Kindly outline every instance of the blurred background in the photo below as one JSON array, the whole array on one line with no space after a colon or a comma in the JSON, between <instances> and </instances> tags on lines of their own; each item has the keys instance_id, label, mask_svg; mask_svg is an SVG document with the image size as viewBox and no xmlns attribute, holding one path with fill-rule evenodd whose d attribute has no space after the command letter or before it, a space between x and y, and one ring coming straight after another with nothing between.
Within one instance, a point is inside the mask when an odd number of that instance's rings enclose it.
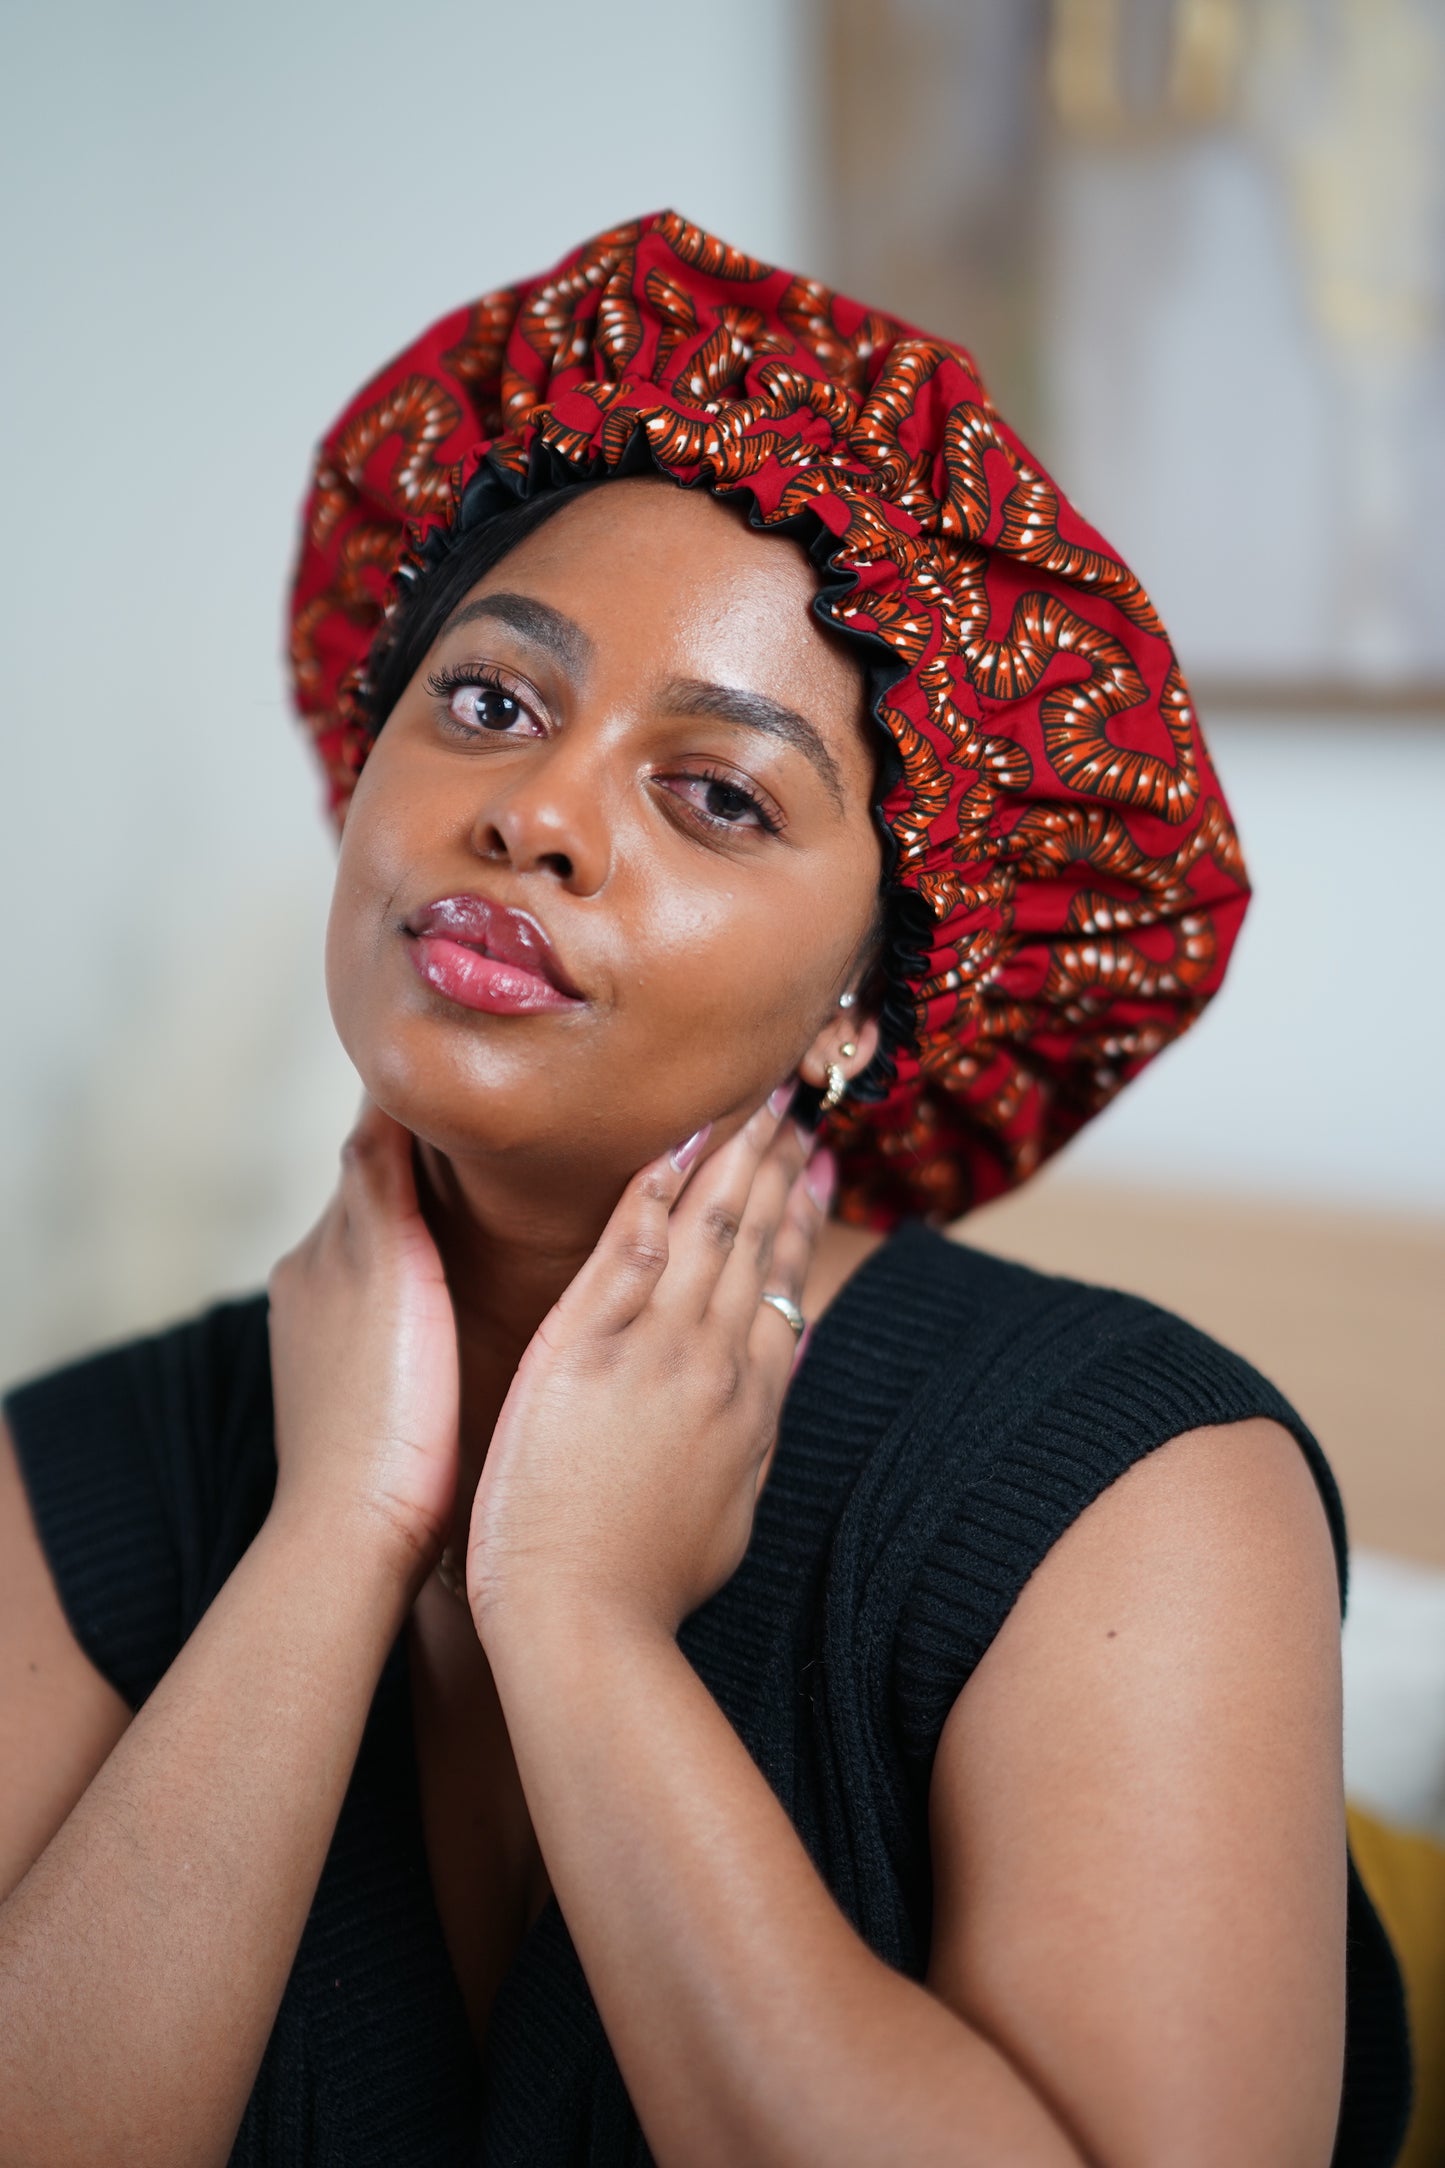
<instances>
[{"instance_id":1,"label":"blurred background","mask_svg":"<svg viewBox=\"0 0 1445 2168\"><path fill-rule=\"evenodd\" d=\"M332 847L280 670L282 600L312 442L367 373L439 312L552 259L608 222L669 203L756 254L816 273L971 346L1000 404L1152 589L1196 687L1258 886L1231 980L1210 1014L1028 1191L969 1222L969 1237L1049 1265L1144 1289L1246 1351L1293 1395L1339 1467L1361 1559L1351 1645L1353 1782L1418 1827L1445 1827L1445 1258L1440 833L1445 804L1445 12L1437 0L733 0L726 14L632 0L409 1L263 0L241 9L50 0L11 6L3 89L7 288L0 862L9 939L0 952L0 1374L7 1377L257 1283L323 1202L356 1087L329 1031L319 967Z\"/></svg>"}]
</instances>

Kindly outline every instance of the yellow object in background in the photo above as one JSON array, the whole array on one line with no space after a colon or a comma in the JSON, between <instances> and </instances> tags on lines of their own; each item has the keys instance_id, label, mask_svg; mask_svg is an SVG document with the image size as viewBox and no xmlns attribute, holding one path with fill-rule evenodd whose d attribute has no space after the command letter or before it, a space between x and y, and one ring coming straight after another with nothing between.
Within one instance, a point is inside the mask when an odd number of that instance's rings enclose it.
<instances>
[{"instance_id":1,"label":"yellow object in background","mask_svg":"<svg viewBox=\"0 0 1445 2168\"><path fill-rule=\"evenodd\" d=\"M1415 2108L1397 2168L1445 2168L1445 1847L1425 1836L1397 1829L1352 1806L1348 1815L1350 1843L1359 1872L1394 1947L1402 1971L1409 2016L1415 2075Z\"/></svg>"}]
</instances>

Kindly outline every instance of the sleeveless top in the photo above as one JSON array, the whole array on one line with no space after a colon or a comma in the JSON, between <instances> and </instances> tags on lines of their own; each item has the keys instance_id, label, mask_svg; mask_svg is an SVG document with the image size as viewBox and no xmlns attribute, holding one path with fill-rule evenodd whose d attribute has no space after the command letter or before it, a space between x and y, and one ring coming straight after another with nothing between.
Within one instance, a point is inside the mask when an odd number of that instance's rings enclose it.
<instances>
[{"instance_id":1,"label":"sleeveless top","mask_svg":"<svg viewBox=\"0 0 1445 2168\"><path fill-rule=\"evenodd\" d=\"M682 1629L681 1644L783 1803L845 1915L884 1961L918 1979L927 1967L931 1894L926 1790L944 1718L1031 1574L1069 1524L1123 1471L1172 1437L1204 1425L1269 1416L1296 1436L1325 1501L1344 1587L1345 1538L1338 1494L1318 1444L1280 1394L1241 1360L1151 1304L997 1261L912 1223L870 1254L819 1322L785 1404L778 1447L743 1566ZM433 1899L423 1841L404 1638L387 1660L310 1916L231 2159L242 2168L574 2168L638 2168L650 2158L555 1899L534 1922L498 1995L483 2057L472 2041ZM134 1708L154 1687L253 1538L269 1507L275 1473L265 1299L258 1296L70 1366L13 1392L6 1407L39 1531L71 1627L92 1661ZM1346 2083L1334 2168L1389 2168L1409 2114L1409 2059L1402 1989L1391 1949L1350 1865Z\"/></svg>"}]
</instances>

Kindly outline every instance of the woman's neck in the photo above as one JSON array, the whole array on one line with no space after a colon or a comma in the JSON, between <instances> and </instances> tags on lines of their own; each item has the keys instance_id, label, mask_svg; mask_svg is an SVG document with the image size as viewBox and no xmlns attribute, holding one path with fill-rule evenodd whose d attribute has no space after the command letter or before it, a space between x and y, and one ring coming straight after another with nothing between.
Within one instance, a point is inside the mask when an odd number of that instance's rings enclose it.
<instances>
[{"instance_id":1,"label":"woman's neck","mask_svg":"<svg viewBox=\"0 0 1445 2168\"><path fill-rule=\"evenodd\" d=\"M539 1186L530 1172L522 1183L506 1183L493 1168L460 1163L423 1144L418 1151L418 1186L422 1209L442 1257L457 1323L461 1382L461 1417L458 1493L449 1543L459 1552L466 1544L472 1501L488 1444L518 1364L539 1325L591 1255L617 1198L600 1187L590 1196L573 1178L553 1192ZM881 1238L876 1233L832 1223L824 1228L808 1276L802 1308L815 1321Z\"/></svg>"},{"instance_id":2,"label":"woman's neck","mask_svg":"<svg viewBox=\"0 0 1445 2168\"><path fill-rule=\"evenodd\" d=\"M423 1213L440 1252L456 1317L461 1381L461 1411L458 1497L451 1538L453 1548L465 1543L471 1503L492 1432L521 1357L540 1324L593 1251L615 1199L579 1197L575 1185L567 1198L540 1193L534 1181L512 1187L493 1172L459 1163L423 1144L418 1151L418 1189Z\"/></svg>"}]
</instances>

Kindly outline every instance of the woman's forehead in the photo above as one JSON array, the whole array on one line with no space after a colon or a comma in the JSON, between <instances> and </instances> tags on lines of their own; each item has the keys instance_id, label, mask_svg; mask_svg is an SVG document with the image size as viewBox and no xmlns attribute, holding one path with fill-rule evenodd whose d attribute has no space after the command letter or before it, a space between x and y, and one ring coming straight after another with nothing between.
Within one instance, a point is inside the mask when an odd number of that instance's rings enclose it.
<instances>
[{"instance_id":1,"label":"woman's forehead","mask_svg":"<svg viewBox=\"0 0 1445 2168\"><path fill-rule=\"evenodd\" d=\"M853 655L819 625L811 610L818 583L805 552L793 538L752 529L742 509L660 479L628 477L581 495L507 555L469 594L467 604L496 591L532 597L576 630L575 648L603 669L619 667L661 678L687 676L743 686L805 706L819 724L855 731L862 714L862 672Z\"/></svg>"}]
</instances>

